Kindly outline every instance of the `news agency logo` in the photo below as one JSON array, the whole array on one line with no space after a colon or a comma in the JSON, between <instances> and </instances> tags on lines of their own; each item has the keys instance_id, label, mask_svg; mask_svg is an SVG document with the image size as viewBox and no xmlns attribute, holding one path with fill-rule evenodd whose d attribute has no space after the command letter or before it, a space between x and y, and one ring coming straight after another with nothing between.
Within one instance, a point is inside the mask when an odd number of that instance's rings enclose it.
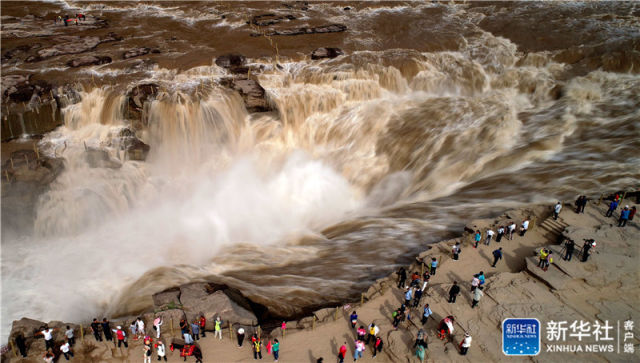
<instances>
[{"instance_id":1,"label":"news agency logo","mask_svg":"<svg viewBox=\"0 0 640 363\"><path fill-rule=\"evenodd\" d=\"M508 356L534 356L539 354L541 349L541 328L539 320L534 318L526 318L522 319L516 318L506 318L502 324L502 349L504 354Z\"/></svg>"}]
</instances>

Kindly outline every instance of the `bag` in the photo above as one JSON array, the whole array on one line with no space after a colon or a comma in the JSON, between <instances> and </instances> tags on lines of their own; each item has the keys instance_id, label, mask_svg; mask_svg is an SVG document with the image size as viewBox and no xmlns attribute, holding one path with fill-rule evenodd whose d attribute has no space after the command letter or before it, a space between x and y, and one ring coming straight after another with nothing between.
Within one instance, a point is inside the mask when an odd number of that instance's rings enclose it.
<instances>
[{"instance_id":1,"label":"bag","mask_svg":"<svg viewBox=\"0 0 640 363\"><path fill-rule=\"evenodd\" d=\"M153 329L156 330L157 330L156 326L154 324Z\"/></svg>"}]
</instances>

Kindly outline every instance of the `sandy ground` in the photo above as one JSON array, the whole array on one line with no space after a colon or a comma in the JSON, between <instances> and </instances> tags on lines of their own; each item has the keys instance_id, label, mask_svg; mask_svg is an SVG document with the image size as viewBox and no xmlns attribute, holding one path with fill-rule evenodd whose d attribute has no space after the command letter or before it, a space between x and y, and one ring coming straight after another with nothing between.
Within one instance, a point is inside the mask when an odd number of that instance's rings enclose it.
<instances>
[{"instance_id":1,"label":"sandy ground","mask_svg":"<svg viewBox=\"0 0 640 363\"><path fill-rule=\"evenodd\" d=\"M640 298L638 256L639 232L638 217L625 228L616 227L616 219L604 217L606 206L589 203L584 214L575 214L570 205L566 205L557 221L551 218L539 219L524 237L517 236L513 239L472 248L468 238L439 242L417 258L437 257L441 264L420 304L429 303L436 319L430 319L425 326L428 342L427 361L485 362L494 361L604 361L621 362L640 361L637 335L631 340L635 346L635 353L602 353L570 353L546 352L545 336L542 337L542 352L538 356L517 358L504 356L501 351L501 321L509 317L531 317L540 319L543 329L548 320L607 320L614 325L628 319L640 322L640 311L636 303ZM392 328L391 312L404 301L402 291L395 286L395 276L391 276L382 285L381 291L361 306L353 306L329 315L313 329L299 330L289 328L284 338L279 330L273 333L281 342L280 362L315 362L321 357L327 362L334 362L341 344L346 341L348 348L347 362L352 362L355 332L351 330L347 317L353 309L357 310L360 325L367 325L373 322L380 327L385 349L374 359L369 345L361 361L396 362L418 362L411 348L420 325L421 308L411 310L412 321L404 322L397 331ZM222 340L215 339L212 333L200 340L205 362L244 362L254 360L250 344L245 343L240 349L225 329ZM141 342L133 341L127 351L121 352L104 343L98 343L90 358L78 354L72 361L143 362ZM595 238L598 245L588 262L582 263L575 257L571 262L560 259L561 246L555 243L562 231L582 246L582 238ZM539 207L508 212L494 219L473 221L467 227L485 229L508 220L521 221L524 215L548 215L551 207ZM482 270L487 278L484 296L476 309L471 309L470 283L474 274ZM439 341L435 331L439 320L448 315L457 317L453 341ZM535 266L534 250L547 245L556 253L552 267L545 272ZM457 347L465 332L469 332L474 339L467 356L460 356ZM447 302L449 288L455 279L461 286L461 293L454 305ZM451 259L450 248L456 240L463 241L463 250L458 261ZM491 252L499 247L503 247L504 257L493 269ZM9 360L13 362L32 362L41 361L34 348L29 358ZM183 361L177 352L168 353L169 362ZM170 341L170 332L163 333L164 341ZM265 351L262 360L274 361ZM576 339L568 338L567 343L578 343ZM614 349L623 342L614 340ZM89 336L85 341L96 344ZM418 264L411 268L420 271Z\"/></svg>"}]
</instances>

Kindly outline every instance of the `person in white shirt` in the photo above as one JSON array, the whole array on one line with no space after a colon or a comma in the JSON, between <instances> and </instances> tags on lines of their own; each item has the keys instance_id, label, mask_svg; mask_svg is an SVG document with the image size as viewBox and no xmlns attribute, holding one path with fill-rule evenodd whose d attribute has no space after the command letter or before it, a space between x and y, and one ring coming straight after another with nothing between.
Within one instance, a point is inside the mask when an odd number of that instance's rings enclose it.
<instances>
[{"instance_id":1,"label":"person in white shirt","mask_svg":"<svg viewBox=\"0 0 640 363\"><path fill-rule=\"evenodd\" d=\"M45 340L45 349L47 350L51 349L52 351L54 347L53 340L53 335L52 335L55 329L50 328L47 326L45 326L45 329L41 331L36 333L35 335L43 335Z\"/></svg>"},{"instance_id":2,"label":"person in white shirt","mask_svg":"<svg viewBox=\"0 0 640 363\"><path fill-rule=\"evenodd\" d=\"M562 208L562 206L561 202L557 202L557 203L554 208L554 220L557 220L560 212Z\"/></svg>"},{"instance_id":3,"label":"person in white shirt","mask_svg":"<svg viewBox=\"0 0 640 363\"><path fill-rule=\"evenodd\" d=\"M515 232L516 228L516 224L517 223L513 222L508 226L508 230L509 238L507 239L512 240L513 238L513 233Z\"/></svg>"},{"instance_id":4,"label":"person in white shirt","mask_svg":"<svg viewBox=\"0 0 640 363\"><path fill-rule=\"evenodd\" d=\"M141 318L139 317L138 316L136 323L136 329L138 337L144 337L145 335L145 325Z\"/></svg>"},{"instance_id":5,"label":"person in white shirt","mask_svg":"<svg viewBox=\"0 0 640 363\"><path fill-rule=\"evenodd\" d=\"M470 347L472 339L469 333L465 333L465 336L460 345L460 354L462 355L466 355L468 350Z\"/></svg>"},{"instance_id":6,"label":"person in white shirt","mask_svg":"<svg viewBox=\"0 0 640 363\"><path fill-rule=\"evenodd\" d=\"M66 336L69 342L70 346L73 346L75 343L74 330L69 327L71 326L67 325L66 327L67 329L65 332L65 336Z\"/></svg>"},{"instance_id":7,"label":"person in white shirt","mask_svg":"<svg viewBox=\"0 0 640 363\"><path fill-rule=\"evenodd\" d=\"M521 230L521 236L524 236L528 229L529 224L529 220L525 219L522 223Z\"/></svg>"},{"instance_id":8,"label":"person in white shirt","mask_svg":"<svg viewBox=\"0 0 640 363\"><path fill-rule=\"evenodd\" d=\"M492 238L495 233L493 230L489 229L488 229L486 233L487 237L485 243L485 245L489 245Z\"/></svg>"},{"instance_id":9,"label":"person in white shirt","mask_svg":"<svg viewBox=\"0 0 640 363\"><path fill-rule=\"evenodd\" d=\"M73 357L74 355L72 351L70 349L70 345L68 341L66 342L60 346L60 349L63 354L64 355L66 360L69 360L69 356Z\"/></svg>"},{"instance_id":10,"label":"person in white shirt","mask_svg":"<svg viewBox=\"0 0 640 363\"><path fill-rule=\"evenodd\" d=\"M501 240L505 233L505 228L503 226L499 226L498 230L497 231L496 242L501 242Z\"/></svg>"},{"instance_id":11,"label":"person in white shirt","mask_svg":"<svg viewBox=\"0 0 640 363\"><path fill-rule=\"evenodd\" d=\"M166 350L165 346L162 341L158 340L156 346L158 358L159 362L163 358L165 362L167 361L166 354Z\"/></svg>"},{"instance_id":12,"label":"person in white shirt","mask_svg":"<svg viewBox=\"0 0 640 363\"><path fill-rule=\"evenodd\" d=\"M472 280L471 285L472 285L471 290L472 292L479 286L480 282L479 278L479 274L475 274Z\"/></svg>"},{"instance_id":13,"label":"person in white shirt","mask_svg":"<svg viewBox=\"0 0 640 363\"><path fill-rule=\"evenodd\" d=\"M159 339L161 334L160 329L160 327L163 323L162 317L157 317L154 321L153 323L156 331L157 333L157 339Z\"/></svg>"}]
</instances>

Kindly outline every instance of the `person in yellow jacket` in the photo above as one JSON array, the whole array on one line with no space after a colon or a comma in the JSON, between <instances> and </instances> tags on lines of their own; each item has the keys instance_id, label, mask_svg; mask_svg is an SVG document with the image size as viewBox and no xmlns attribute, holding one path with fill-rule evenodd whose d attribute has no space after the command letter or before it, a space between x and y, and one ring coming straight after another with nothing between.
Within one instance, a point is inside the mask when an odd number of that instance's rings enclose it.
<instances>
[{"instance_id":1,"label":"person in yellow jacket","mask_svg":"<svg viewBox=\"0 0 640 363\"><path fill-rule=\"evenodd\" d=\"M539 253L539 260L538 267L544 268L545 262L549 253L549 252L546 248L542 248Z\"/></svg>"},{"instance_id":2,"label":"person in yellow jacket","mask_svg":"<svg viewBox=\"0 0 640 363\"><path fill-rule=\"evenodd\" d=\"M218 316L215 321L214 324L215 324L214 333L214 339L216 335L217 336L219 337L219 340L222 340L222 330L221 326L222 322L219 316Z\"/></svg>"},{"instance_id":3,"label":"person in yellow jacket","mask_svg":"<svg viewBox=\"0 0 640 363\"><path fill-rule=\"evenodd\" d=\"M553 263L553 259L551 255L552 255L553 252L551 251L550 250L546 258L545 259L543 267L543 271L547 271L547 270L551 263Z\"/></svg>"}]
</instances>

